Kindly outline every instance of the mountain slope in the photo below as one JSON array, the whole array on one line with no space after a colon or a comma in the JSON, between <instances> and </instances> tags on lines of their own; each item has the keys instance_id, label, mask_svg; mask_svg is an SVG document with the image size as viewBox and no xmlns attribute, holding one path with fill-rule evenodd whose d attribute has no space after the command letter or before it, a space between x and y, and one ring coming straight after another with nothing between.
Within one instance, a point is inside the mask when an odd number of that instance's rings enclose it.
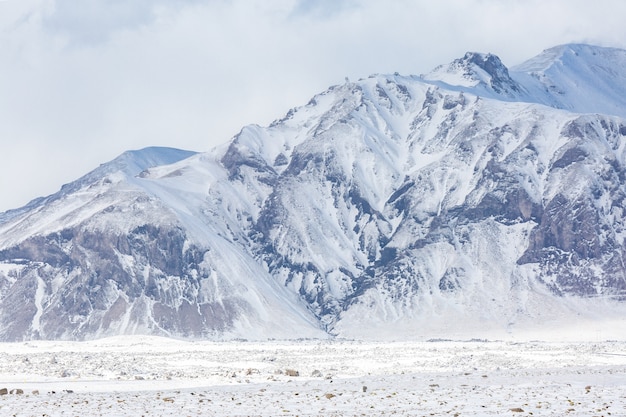
<instances>
[{"instance_id":1,"label":"mountain slope","mask_svg":"<svg viewBox=\"0 0 626 417\"><path fill-rule=\"evenodd\" d=\"M0 339L5 340L36 338L88 338L120 333L151 333L185 337L321 337L326 334L362 338L425 337L496 330L513 331L553 320L612 315L623 318L626 284L624 215L625 179L626 105L615 91L626 88L625 51L581 45L566 45L552 49L510 71L495 55L471 53L424 76L379 75L328 89L267 127L247 126L225 146L204 154L142 151L104 165L51 197L35 201L22 209L0 215ZM579 90L594 100L582 100Z\"/></svg>"},{"instance_id":2,"label":"mountain slope","mask_svg":"<svg viewBox=\"0 0 626 417\"><path fill-rule=\"evenodd\" d=\"M204 227L199 218L193 221L205 230L197 233L188 221L190 215L164 198L167 191L142 179L140 173L163 160L172 161L171 156L190 157L193 153L167 149L148 149L123 155L64 188L34 208L4 224L2 231L4 249L0 253L3 262L0 274L0 332L4 340L19 340L23 338L47 338L78 339L125 333L150 333L183 337L285 337L297 330L304 336L323 336L311 315L294 301L294 297L279 287L257 263L229 241L220 237L218 227Z\"/></svg>"},{"instance_id":3,"label":"mountain slope","mask_svg":"<svg viewBox=\"0 0 626 417\"><path fill-rule=\"evenodd\" d=\"M513 78L526 85L529 93L538 98L538 102L579 113L596 113L626 117L626 75L622 69L626 63L626 51L614 48L603 48L580 44L570 44L551 48L534 58L512 68L511 73Z\"/></svg>"}]
</instances>

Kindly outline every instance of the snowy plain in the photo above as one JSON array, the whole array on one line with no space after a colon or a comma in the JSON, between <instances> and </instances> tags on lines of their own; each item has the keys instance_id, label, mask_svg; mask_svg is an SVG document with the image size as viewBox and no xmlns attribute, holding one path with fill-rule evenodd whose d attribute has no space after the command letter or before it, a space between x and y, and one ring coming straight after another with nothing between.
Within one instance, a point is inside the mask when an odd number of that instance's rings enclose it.
<instances>
[{"instance_id":1,"label":"snowy plain","mask_svg":"<svg viewBox=\"0 0 626 417\"><path fill-rule=\"evenodd\" d=\"M391 415L426 416L626 416L626 341L589 340L597 336L582 329L578 336L591 335L586 341L489 340L437 340L390 342L335 341L328 340L195 342L143 336L125 336L82 342L36 341L0 344L0 389L6 388L7 393L0 396L0 416L368 416Z\"/></svg>"}]
</instances>

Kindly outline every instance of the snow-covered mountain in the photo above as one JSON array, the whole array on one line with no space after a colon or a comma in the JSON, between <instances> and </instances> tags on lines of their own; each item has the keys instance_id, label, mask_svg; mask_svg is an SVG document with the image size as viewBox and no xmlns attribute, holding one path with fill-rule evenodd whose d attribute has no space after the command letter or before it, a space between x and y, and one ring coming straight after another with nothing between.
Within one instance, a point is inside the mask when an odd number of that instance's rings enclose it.
<instances>
[{"instance_id":1,"label":"snow-covered mountain","mask_svg":"<svg viewBox=\"0 0 626 417\"><path fill-rule=\"evenodd\" d=\"M201 155L157 147L127 153L49 196L0 215L0 340L39 338L83 339L122 333L153 333L179 337L242 338L354 337L361 338L444 337L455 332L490 329L515 331L563 318L624 317L626 292L625 238L626 51L585 45L565 45L551 49L510 70L493 54L470 53L423 76L380 75L330 88L267 127L247 126L226 145Z\"/></svg>"},{"instance_id":2,"label":"snow-covered mountain","mask_svg":"<svg viewBox=\"0 0 626 417\"><path fill-rule=\"evenodd\" d=\"M550 48L539 55L508 70L496 55L468 52L464 57L449 64L440 66L428 74L422 76L424 80L449 90L470 92L475 95L501 100L537 103L578 113L596 113L626 117L626 72L620 69L626 65L626 50L612 48L603 48L582 44L569 44Z\"/></svg>"}]
</instances>

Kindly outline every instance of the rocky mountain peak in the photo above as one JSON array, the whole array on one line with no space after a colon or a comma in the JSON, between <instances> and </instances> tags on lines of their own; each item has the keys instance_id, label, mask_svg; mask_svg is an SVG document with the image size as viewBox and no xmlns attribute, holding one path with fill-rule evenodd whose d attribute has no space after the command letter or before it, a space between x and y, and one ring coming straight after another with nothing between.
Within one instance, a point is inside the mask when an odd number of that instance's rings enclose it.
<instances>
[{"instance_id":1,"label":"rocky mountain peak","mask_svg":"<svg viewBox=\"0 0 626 417\"><path fill-rule=\"evenodd\" d=\"M505 96L510 96L520 92L521 88L510 76L507 68L502 62L498 56L490 53L467 52L463 57L455 60L447 65L440 66L427 75L423 76L424 79L431 81L439 81L447 84L456 86L477 87L481 88L485 91Z\"/></svg>"},{"instance_id":2,"label":"rocky mountain peak","mask_svg":"<svg viewBox=\"0 0 626 417\"><path fill-rule=\"evenodd\" d=\"M519 88L516 84L510 77L507 67L503 64L498 56L491 54L485 54L468 52L463 58L462 61L467 69L467 72L476 76L477 72L476 69L477 68L485 72L488 76L490 86L498 93L503 93L509 90L518 92Z\"/></svg>"}]
</instances>

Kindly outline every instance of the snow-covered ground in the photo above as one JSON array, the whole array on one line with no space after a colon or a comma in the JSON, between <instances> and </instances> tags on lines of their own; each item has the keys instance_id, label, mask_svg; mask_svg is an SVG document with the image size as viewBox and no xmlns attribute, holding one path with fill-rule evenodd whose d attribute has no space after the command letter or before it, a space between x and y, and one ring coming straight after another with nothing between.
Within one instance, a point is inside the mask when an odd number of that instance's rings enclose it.
<instances>
[{"instance_id":1,"label":"snow-covered ground","mask_svg":"<svg viewBox=\"0 0 626 417\"><path fill-rule=\"evenodd\" d=\"M392 415L439 416L566 416L614 416L626 414L626 343L621 341L555 342L527 341L434 341L378 343L348 341L188 342L152 337L128 336L85 342L26 342L0 345L0 387L10 392L0 396L0 416L279 416L367 416Z\"/></svg>"}]
</instances>

